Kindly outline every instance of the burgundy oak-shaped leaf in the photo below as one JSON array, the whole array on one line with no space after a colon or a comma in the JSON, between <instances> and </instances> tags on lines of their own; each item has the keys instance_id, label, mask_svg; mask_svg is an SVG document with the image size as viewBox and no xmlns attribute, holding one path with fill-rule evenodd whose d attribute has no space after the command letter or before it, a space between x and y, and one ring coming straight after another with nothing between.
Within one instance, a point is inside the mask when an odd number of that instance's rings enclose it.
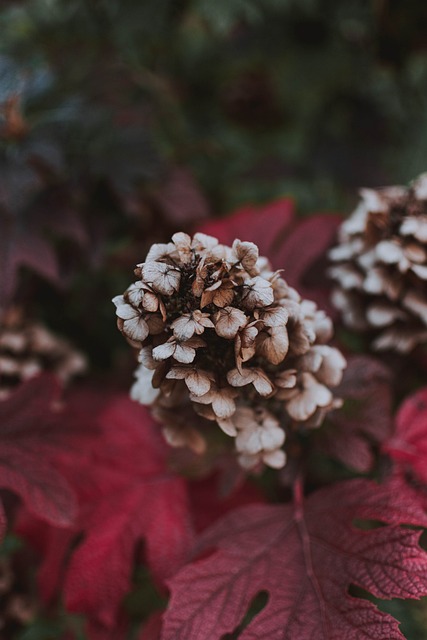
<instances>
[{"instance_id":1,"label":"burgundy oak-shaped leaf","mask_svg":"<svg viewBox=\"0 0 427 640\"><path fill-rule=\"evenodd\" d=\"M402 640L397 621L377 609L373 603L349 594L349 585L355 585L380 598L419 598L427 593L427 555L418 545L419 533L399 524L426 525L427 519L412 491L397 479L385 486L359 479L339 484L319 491L303 502L298 491L295 506L252 506L239 509L222 519L202 536L198 549L205 556L186 567L169 582L172 596L165 618L162 640L219 640L223 634L231 632L241 623L254 597L262 591L268 592L268 603L239 635L240 640L386 640ZM355 519L388 523L373 529L357 528Z\"/></svg>"},{"instance_id":2,"label":"burgundy oak-shaped leaf","mask_svg":"<svg viewBox=\"0 0 427 640\"><path fill-rule=\"evenodd\" d=\"M168 470L167 464L168 448L161 435L159 426L154 423L147 410L139 404L120 394L110 400L98 414L94 422L92 437L82 436L82 450L63 451L57 458L57 466L74 487L79 498L80 516L72 530L51 529L40 534L27 522L19 529L30 537L37 538L44 557L39 576L42 593L46 600L57 595L61 582L65 605L70 611L87 614L90 623L89 637L108 639L115 628L122 599L131 588L132 570L139 543L143 538L145 545L145 556L154 578L159 583L174 573L185 560L192 543L192 528L185 481ZM99 389L92 402L97 403L104 393ZM75 547L76 534L84 539ZM70 551L74 539L74 549Z\"/></svg>"},{"instance_id":3,"label":"burgundy oak-shaped leaf","mask_svg":"<svg viewBox=\"0 0 427 640\"><path fill-rule=\"evenodd\" d=\"M44 374L23 384L14 391L9 398L0 403L0 487L8 489L18 494L22 499L30 512L46 521L59 526L69 525L76 515L76 506L75 497L67 482L51 465L61 431L61 417L55 407L60 391L59 384L52 375Z\"/></svg>"},{"instance_id":4,"label":"burgundy oak-shaped leaf","mask_svg":"<svg viewBox=\"0 0 427 640\"><path fill-rule=\"evenodd\" d=\"M335 395L344 400L343 407L330 413L327 420L327 426L318 432L318 446L327 454L338 459L346 465L362 473L366 473L370 471L375 461L374 447L381 443L389 437L393 429L391 376L390 371L379 361L369 356L361 355L348 357L347 365L342 382L336 389Z\"/></svg>"},{"instance_id":5,"label":"burgundy oak-shaped leaf","mask_svg":"<svg viewBox=\"0 0 427 640\"><path fill-rule=\"evenodd\" d=\"M231 245L236 238L256 243L260 250L260 254L265 256L272 260L276 245L294 219L294 208L293 201L287 197L260 207L252 206L243 207L227 217L217 220L208 222L198 229L202 232L217 237L221 243Z\"/></svg>"},{"instance_id":6,"label":"burgundy oak-shaped leaf","mask_svg":"<svg viewBox=\"0 0 427 640\"><path fill-rule=\"evenodd\" d=\"M235 238L254 242L259 247L260 255L267 257L275 269L283 269L283 278L305 298L313 300L331 315L335 313L329 302L330 284L325 276L326 258L327 250L333 243L337 229L342 219L339 215L315 214L306 219L295 219L292 199L283 198L263 206L242 208L226 218L206 223L198 230L216 237L223 243L231 245Z\"/></svg>"},{"instance_id":7,"label":"burgundy oak-shaped leaf","mask_svg":"<svg viewBox=\"0 0 427 640\"><path fill-rule=\"evenodd\" d=\"M397 415L395 432L391 438L384 444L383 450L387 453L397 462L405 468L410 468L421 482L427 484L427 388L424 388L411 396L403 403Z\"/></svg>"}]
</instances>

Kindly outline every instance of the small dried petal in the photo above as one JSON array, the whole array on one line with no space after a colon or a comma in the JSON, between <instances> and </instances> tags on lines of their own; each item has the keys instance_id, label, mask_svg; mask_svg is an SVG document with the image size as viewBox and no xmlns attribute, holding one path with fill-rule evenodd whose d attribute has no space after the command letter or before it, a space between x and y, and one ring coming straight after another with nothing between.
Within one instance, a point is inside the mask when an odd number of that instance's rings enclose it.
<instances>
[{"instance_id":1,"label":"small dried petal","mask_svg":"<svg viewBox=\"0 0 427 640\"><path fill-rule=\"evenodd\" d=\"M154 388L152 383L153 379L153 371L148 369L142 365L140 365L135 373L136 380L131 389L130 395L132 399L137 401L144 405L151 405L159 395L160 391Z\"/></svg>"},{"instance_id":2,"label":"small dried petal","mask_svg":"<svg viewBox=\"0 0 427 640\"><path fill-rule=\"evenodd\" d=\"M256 349L258 353L264 357L271 363L277 365L283 361L288 352L289 346L289 337L286 327L273 327L267 332L260 333L258 337Z\"/></svg>"},{"instance_id":3,"label":"small dried petal","mask_svg":"<svg viewBox=\"0 0 427 640\"><path fill-rule=\"evenodd\" d=\"M153 262L169 258L169 257L174 255L176 252L176 246L170 242L166 244L159 243L153 244L148 253L146 258L146 262ZM138 267L142 269L144 265L139 263Z\"/></svg>"},{"instance_id":4,"label":"small dried petal","mask_svg":"<svg viewBox=\"0 0 427 640\"><path fill-rule=\"evenodd\" d=\"M167 264L159 262L146 262L142 268L142 276L146 282L152 286L154 290L166 295L171 295L179 290L181 275L180 271L176 268Z\"/></svg>"},{"instance_id":5,"label":"small dried petal","mask_svg":"<svg viewBox=\"0 0 427 640\"><path fill-rule=\"evenodd\" d=\"M274 300L274 292L271 283L259 275L245 282L245 293L244 291L242 302L247 309L253 309L257 307L263 307L272 304Z\"/></svg>"},{"instance_id":6,"label":"small dried petal","mask_svg":"<svg viewBox=\"0 0 427 640\"><path fill-rule=\"evenodd\" d=\"M174 355L177 343L175 339L171 338L168 341L154 348L152 352L152 356L154 360L164 360Z\"/></svg>"},{"instance_id":7,"label":"small dried petal","mask_svg":"<svg viewBox=\"0 0 427 640\"><path fill-rule=\"evenodd\" d=\"M236 254L237 260L241 262L242 266L252 275L256 275L257 270L256 268L256 264L259 257L259 252L258 248L254 243L250 242L242 242L236 239L233 243L232 248L235 254Z\"/></svg>"},{"instance_id":8,"label":"small dried petal","mask_svg":"<svg viewBox=\"0 0 427 640\"><path fill-rule=\"evenodd\" d=\"M205 328L214 328L214 324L210 319L209 314L197 310L189 314L184 314L171 323L171 327L173 330L176 337L181 340L185 340L190 338L195 334L200 335L204 332Z\"/></svg>"},{"instance_id":9,"label":"small dried petal","mask_svg":"<svg viewBox=\"0 0 427 640\"><path fill-rule=\"evenodd\" d=\"M232 339L237 335L238 331L244 327L247 324L248 320L244 312L239 309L228 306L220 310L213 316L216 334L227 339Z\"/></svg>"},{"instance_id":10,"label":"small dried petal","mask_svg":"<svg viewBox=\"0 0 427 640\"><path fill-rule=\"evenodd\" d=\"M235 391L227 387L220 389L211 388L211 389L208 393L201 396L197 396L191 395L190 398L195 401L202 404L211 404L214 412L217 417L221 419L229 418L234 414L236 407L234 400L237 394Z\"/></svg>"},{"instance_id":11,"label":"small dried petal","mask_svg":"<svg viewBox=\"0 0 427 640\"><path fill-rule=\"evenodd\" d=\"M263 396L269 396L274 390L274 386L271 382L268 377L261 369L257 368L243 369L240 371L236 368L227 373L227 381L234 387L241 387L252 383L259 394Z\"/></svg>"},{"instance_id":12,"label":"small dried petal","mask_svg":"<svg viewBox=\"0 0 427 640\"><path fill-rule=\"evenodd\" d=\"M295 420L302 422L310 418L318 407L324 407L330 404L333 398L331 391L325 386L318 383L314 377L310 373L305 373L301 375L302 383L302 390L293 392L295 393L286 404L286 409L290 416Z\"/></svg>"},{"instance_id":13,"label":"small dried petal","mask_svg":"<svg viewBox=\"0 0 427 640\"><path fill-rule=\"evenodd\" d=\"M286 326L289 316L289 315L285 308L281 307L271 307L259 310L255 310L254 316L262 320L265 326L277 328Z\"/></svg>"},{"instance_id":14,"label":"small dried petal","mask_svg":"<svg viewBox=\"0 0 427 640\"><path fill-rule=\"evenodd\" d=\"M210 373L194 367L188 368L175 366L167 373L166 377L169 379L184 379L189 390L194 396L201 396L207 394L211 387L211 381L213 377Z\"/></svg>"}]
</instances>

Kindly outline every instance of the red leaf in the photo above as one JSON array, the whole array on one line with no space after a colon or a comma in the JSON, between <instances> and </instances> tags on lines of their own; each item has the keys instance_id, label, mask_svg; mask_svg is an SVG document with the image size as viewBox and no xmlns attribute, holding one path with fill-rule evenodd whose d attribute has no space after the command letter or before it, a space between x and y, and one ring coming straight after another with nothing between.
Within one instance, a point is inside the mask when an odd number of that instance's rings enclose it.
<instances>
[{"instance_id":1,"label":"red leaf","mask_svg":"<svg viewBox=\"0 0 427 640\"><path fill-rule=\"evenodd\" d=\"M255 485L246 482L226 496L221 495L221 486L219 482L220 478L217 473L215 475L191 483L189 488L190 492L195 527L197 531L202 531L215 522L219 517L224 515L233 509L250 504L265 502L265 497Z\"/></svg>"},{"instance_id":2,"label":"red leaf","mask_svg":"<svg viewBox=\"0 0 427 640\"><path fill-rule=\"evenodd\" d=\"M161 435L160 430L144 407L121 395L108 403L98 415L92 427L91 437L82 437L82 449L62 452L58 460L59 467L76 489L80 504L80 517L75 530L84 535L83 541L73 551L65 569L63 596L68 610L88 614L92 626L99 628L99 637L106 636L115 627L122 597L130 590L134 558L139 540L144 539L147 562L155 579L160 583L175 572L183 562L192 543L192 534L186 484L184 480L168 471L167 464L168 448ZM70 531L53 530L49 540L49 548L41 569L42 589L46 596L50 596L64 566ZM52 548L60 553L49 553Z\"/></svg>"},{"instance_id":3,"label":"red leaf","mask_svg":"<svg viewBox=\"0 0 427 640\"><path fill-rule=\"evenodd\" d=\"M74 495L66 481L52 466L52 446L60 428L59 414L52 409L58 399L60 387L51 375L42 375L22 385L6 400L0 402L0 487L6 488L18 494L23 500L27 508L35 515L53 524L60 526L69 525L75 516L76 508Z\"/></svg>"},{"instance_id":4,"label":"red leaf","mask_svg":"<svg viewBox=\"0 0 427 640\"><path fill-rule=\"evenodd\" d=\"M293 220L294 209L292 200L285 198L261 207L245 207L235 212L227 218L209 222L202 226L199 230L218 238L220 242L231 245L234 239L238 238L244 241L251 241L257 244L261 254L273 260L274 247L278 239L282 237L285 230Z\"/></svg>"},{"instance_id":5,"label":"red leaf","mask_svg":"<svg viewBox=\"0 0 427 640\"><path fill-rule=\"evenodd\" d=\"M327 250L331 247L339 225L342 221L341 216L326 214L317 214L298 222L288 234L284 241L276 245L276 251L272 254L271 259L275 268L283 268L283 276L290 285L296 288L302 297L313 300L322 308L326 310L332 315L333 312L329 301L329 293L330 285L325 276L325 268L320 268L316 263L323 258L326 268L326 260ZM311 268L315 270L315 276L310 283L309 273Z\"/></svg>"},{"instance_id":6,"label":"red leaf","mask_svg":"<svg viewBox=\"0 0 427 640\"><path fill-rule=\"evenodd\" d=\"M213 553L184 568L170 583L172 598L164 619L163 640L219 640L224 633L231 632L242 622L253 598L261 591L267 591L269 596L266 606L239 635L240 640L369 640L403 640L396 621L367 600L352 596L347 590L353 584L380 598L419 598L427 593L427 555L418 545L420 531L413 531L398 524L427 525L427 519L411 491L396 479L392 483L380 486L365 480L354 480L321 490L309 497L304 505L297 494L296 506L250 506L231 513L204 534L198 548L200 555L215 547ZM388 524L372 529L356 528L354 519L380 521Z\"/></svg>"},{"instance_id":7,"label":"red leaf","mask_svg":"<svg viewBox=\"0 0 427 640\"><path fill-rule=\"evenodd\" d=\"M394 434L384 445L383 450L387 453L397 462L410 467L422 482L427 484L427 388L424 388L413 395L406 400L401 407L397 415L396 422L396 429Z\"/></svg>"},{"instance_id":8,"label":"red leaf","mask_svg":"<svg viewBox=\"0 0 427 640\"><path fill-rule=\"evenodd\" d=\"M335 391L336 396L344 400L344 407L330 413L327 420L328 426L319 432L320 447L326 453L340 460L346 465L362 473L370 472L375 461L373 446L382 442L390 435L393 426L391 376L389 370L378 361L371 357L362 355L348 357L348 365L344 373L343 381Z\"/></svg>"}]
</instances>

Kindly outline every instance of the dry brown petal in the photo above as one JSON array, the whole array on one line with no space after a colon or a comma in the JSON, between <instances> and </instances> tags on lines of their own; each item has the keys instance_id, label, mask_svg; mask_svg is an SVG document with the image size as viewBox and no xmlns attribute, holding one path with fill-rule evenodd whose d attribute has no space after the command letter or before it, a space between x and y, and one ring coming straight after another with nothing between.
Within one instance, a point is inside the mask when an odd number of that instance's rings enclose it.
<instances>
[{"instance_id":1,"label":"dry brown petal","mask_svg":"<svg viewBox=\"0 0 427 640\"><path fill-rule=\"evenodd\" d=\"M172 236L172 240L178 251L179 257L182 264L185 265L190 263L192 259L192 255L191 238L188 234L182 232L178 232Z\"/></svg>"},{"instance_id":2,"label":"dry brown petal","mask_svg":"<svg viewBox=\"0 0 427 640\"><path fill-rule=\"evenodd\" d=\"M205 346L205 342L197 338L190 339L182 343L172 336L164 343L154 348L152 352L153 359L161 361L171 357L172 357L177 361L181 363L188 364L192 362L196 354L196 347Z\"/></svg>"},{"instance_id":3,"label":"dry brown petal","mask_svg":"<svg viewBox=\"0 0 427 640\"><path fill-rule=\"evenodd\" d=\"M151 405L157 398L159 394L159 389L155 389L153 385L153 371L140 364L135 373L136 381L131 388L130 397L144 405Z\"/></svg>"},{"instance_id":4,"label":"dry brown petal","mask_svg":"<svg viewBox=\"0 0 427 640\"><path fill-rule=\"evenodd\" d=\"M144 283L140 282L136 282L129 286L124 295L125 301L135 307L139 307L143 300L147 287Z\"/></svg>"},{"instance_id":5,"label":"dry brown petal","mask_svg":"<svg viewBox=\"0 0 427 640\"><path fill-rule=\"evenodd\" d=\"M118 318L118 326L121 331L129 338L133 341L138 342L143 342L149 334L149 327L147 323L143 317L139 315L135 315L135 317L125 320Z\"/></svg>"},{"instance_id":6,"label":"dry brown petal","mask_svg":"<svg viewBox=\"0 0 427 640\"><path fill-rule=\"evenodd\" d=\"M158 296L153 292L147 291L144 296L142 300L142 306L145 311L153 313L157 312L160 306L160 302ZM164 316L164 310L162 314Z\"/></svg>"},{"instance_id":7,"label":"dry brown petal","mask_svg":"<svg viewBox=\"0 0 427 640\"><path fill-rule=\"evenodd\" d=\"M26 338L23 332L13 331L7 330L0 334L0 348L6 349L11 352L18 353L22 352L26 347Z\"/></svg>"},{"instance_id":8,"label":"dry brown petal","mask_svg":"<svg viewBox=\"0 0 427 640\"><path fill-rule=\"evenodd\" d=\"M268 327L282 327L286 325L289 317L289 314L286 309L280 306L265 309L255 310L254 315L255 318L262 320L264 324Z\"/></svg>"},{"instance_id":9,"label":"dry brown petal","mask_svg":"<svg viewBox=\"0 0 427 640\"><path fill-rule=\"evenodd\" d=\"M400 308L396 307L389 303L378 301L373 303L366 309L366 318L373 327L382 327L390 325L398 319L405 319L406 315Z\"/></svg>"},{"instance_id":10,"label":"dry brown petal","mask_svg":"<svg viewBox=\"0 0 427 640\"><path fill-rule=\"evenodd\" d=\"M165 324L163 320L161 315L156 313L157 314L148 314L144 316L146 322L149 329L150 335L158 335L162 333L165 327Z\"/></svg>"},{"instance_id":11,"label":"dry brown petal","mask_svg":"<svg viewBox=\"0 0 427 640\"><path fill-rule=\"evenodd\" d=\"M196 252L201 253L207 250L211 250L218 245L218 239L203 233L198 232L194 234L192 243L192 247Z\"/></svg>"},{"instance_id":12,"label":"dry brown petal","mask_svg":"<svg viewBox=\"0 0 427 640\"><path fill-rule=\"evenodd\" d=\"M142 276L146 282L152 286L154 290L165 295L171 295L174 293L178 292L181 279L181 272L175 267L164 263L152 261L154 262L146 262L142 267Z\"/></svg>"},{"instance_id":13,"label":"dry brown petal","mask_svg":"<svg viewBox=\"0 0 427 640\"><path fill-rule=\"evenodd\" d=\"M195 310L194 312L185 314L175 320L171 325L171 327L176 337L183 340L191 338L194 334L200 335L204 332L205 328L214 328L214 324L210 319L210 314L201 312L200 310Z\"/></svg>"},{"instance_id":14,"label":"dry brown petal","mask_svg":"<svg viewBox=\"0 0 427 640\"><path fill-rule=\"evenodd\" d=\"M411 235L422 243L427 243L427 215L422 215L420 216L409 216L404 219L401 225L400 230L401 235Z\"/></svg>"},{"instance_id":15,"label":"dry brown petal","mask_svg":"<svg viewBox=\"0 0 427 640\"><path fill-rule=\"evenodd\" d=\"M138 362L142 364L146 368L154 370L158 366L158 362L155 361L152 356L152 345L148 345L141 348L138 355Z\"/></svg>"},{"instance_id":16,"label":"dry brown petal","mask_svg":"<svg viewBox=\"0 0 427 640\"><path fill-rule=\"evenodd\" d=\"M402 247L397 241L383 240L376 245L376 254L378 259L387 264L394 264L398 263L404 257Z\"/></svg>"},{"instance_id":17,"label":"dry brown petal","mask_svg":"<svg viewBox=\"0 0 427 640\"><path fill-rule=\"evenodd\" d=\"M203 454L206 450L206 442L200 433L195 428L188 426L178 426L170 424L163 427L162 431L168 444L174 447L187 447L199 455Z\"/></svg>"},{"instance_id":18,"label":"dry brown petal","mask_svg":"<svg viewBox=\"0 0 427 640\"><path fill-rule=\"evenodd\" d=\"M201 308L203 308L209 304L214 303L217 307L222 308L230 305L234 298L235 293L234 288L234 283L229 280L223 280L216 283L205 290L202 295L201 302Z\"/></svg>"},{"instance_id":19,"label":"dry brown petal","mask_svg":"<svg viewBox=\"0 0 427 640\"><path fill-rule=\"evenodd\" d=\"M427 291L424 292L424 296L421 292L411 291L404 296L403 301L403 305L421 319L423 323L427 326Z\"/></svg>"},{"instance_id":20,"label":"dry brown petal","mask_svg":"<svg viewBox=\"0 0 427 640\"><path fill-rule=\"evenodd\" d=\"M412 262L419 264L424 264L427 259L427 255L426 251L420 244L414 243L409 243L404 246L403 251L406 258Z\"/></svg>"},{"instance_id":21,"label":"dry brown petal","mask_svg":"<svg viewBox=\"0 0 427 640\"><path fill-rule=\"evenodd\" d=\"M255 341L258 334L258 330L255 323L251 323L236 335L234 349L236 365L240 372L242 363L248 361L255 355L256 349Z\"/></svg>"},{"instance_id":22,"label":"dry brown petal","mask_svg":"<svg viewBox=\"0 0 427 640\"><path fill-rule=\"evenodd\" d=\"M343 289L347 290L363 288L364 277L353 265L347 264L339 265L331 267L328 271L329 276L338 282Z\"/></svg>"},{"instance_id":23,"label":"dry brown petal","mask_svg":"<svg viewBox=\"0 0 427 640\"><path fill-rule=\"evenodd\" d=\"M425 330L411 326L403 328L394 326L380 334L373 342L373 348L377 350L393 350L404 354L408 353L418 345L427 342L427 330Z\"/></svg>"},{"instance_id":24,"label":"dry brown petal","mask_svg":"<svg viewBox=\"0 0 427 640\"><path fill-rule=\"evenodd\" d=\"M251 310L257 307L263 307L271 305L274 301L274 292L271 283L261 276L257 276L250 279L245 282L242 303L246 308Z\"/></svg>"},{"instance_id":25,"label":"dry brown petal","mask_svg":"<svg viewBox=\"0 0 427 640\"><path fill-rule=\"evenodd\" d=\"M312 373L316 373L319 369L322 363L323 356L321 352L317 346L313 346L304 354L298 358L298 369L303 371L307 371Z\"/></svg>"},{"instance_id":26,"label":"dry brown petal","mask_svg":"<svg viewBox=\"0 0 427 640\"><path fill-rule=\"evenodd\" d=\"M166 376L169 379L184 379L189 391L196 396L201 396L206 394L211 388L211 382L213 379L213 375L209 372L193 367L172 367Z\"/></svg>"},{"instance_id":27,"label":"dry brown petal","mask_svg":"<svg viewBox=\"0 0 427 640\"><path fill-rule=\"evenodd\" d=\"M289 369L280 372L275 375L274 381L275 385L281 389L290 389L296 386L297 378L297 369Z\"/></svg>"},{"instance_id":28,"label":"dry brown petal","mask_svg":"<svg viewBox=\"0 0 427 640\"><path fill-rule=\"evenodd\" d=\"M185 340L190 338L195 334L196 328L197 323L192 319L192 314L185 314L172 322L171 327L176 338L180 340Z\"/></svg>"},{"instance_id":29,"label":"dry brown petal","mask_svg":"<svg viewBox=\"0 0 427 640\"><path fill-rule=\"evenodd\" d=\"M227 373L227 381L234 387L241 387L252 383L258 393L263 396L268 396L272 394L274 390L274 386L264 371L258 368L249 368L239 371L236 367Z\"/></svg>"},{"instance_id":30,"label":"dry brown petal","mask_svg":"<svg viewBox=\"0 0 427 640\"><path fill-rule=\"evenodd\" d=\"M182 344L178 343L176 344L176 348L173 356L175 360L181 363L191 363L194 359L196 353L195 349L188 345L188 341Z\"/></svg>"},{"instance_id":31,"label":"dry brown petal","mask_svg":"<svg viewBox=\"0 0 427 640\"><path fill-rule=\"evenodd\" d=\"M254 243L250 242L243 242L237 239L233 243L232 248L236 256L238 261L242 264L243 268L247 270L250 275L255 275L259 271L256 267L257 261L259 257L259 252L258 248Z\"/></svg>"},{"instance_id":32,"label":"dry brown petal","mask_svg":"<svg viewBox=\"0 0 427 640\"><path fill-rule=\"evenodd\" d=\"M219 310L213 317L216 333L221 337L228 339L233 339L240 330L247 324L248 320L244 312L239 309L228 306L223 309Z\"/></svg>"},{"instance_id":33,"label":"dry brown petal","mask_svg":"<svg viewBox=\"0 0 427 640\"><path fill-rule=\"evenodd\" d=\"M309 373L303 373L300 377L301 389L290 390L292 395L286 404L286 409L291 418L301 423L311 417L318 407L327 407L332 401L333 397L331 391L325 386L318 383L314 376Z\"/></svg>"},{"instance_id":34,"label":"dry brown petal","mask_svg":"<svg viewBox=\"0 0 427 640\"><path fill-rule=\"evenodd\" d=\"M271 363L276 365L281 363L287 355L289 348L289 338L287 330L285 326L281 327L271 327L268 332L264 331L260 333L257 339L256 352L267 359Z\"/></svg>"},{"instance_id":35,"label":"dry brown petal","mask_svg":"<svg viewBox=\"0 0 427 640\"><path fill-rule=\"evenodd\" d=\"M0 356L0 374L7 375L19 375L20 371L20 366L18 362L11 357L7 356Z\"/></svg>"},{"instance_id":36,"label":"dry brown petal","mask_svg":"<svg viewBox=\"0 0 427 640\"><path fill-rule=\"evenodd\" d=\"M416 178L412 183L412 189L414 190L415 196L418 200L424 201L427 200L427 173L423 173Z\"/></svg>"},{"instance_id":37,"label":"dry brown petal","mask_svg":"<svg viewBox=\"0 0 427 640\"><path fill-rule=\"evenodd\" d=\"M253 456L268 452L272 454L280 449L285 440L285 432L281 429L277 420L270 414L266 411L254 411L245 407L243 408L238 408L236 412L235 422L239 430L235 443L237 451L245 456ZM283 460L283 456L278 456L277 460ZM273 456L272 461L276 458Z\"/></svg>"},{"instance_id":38,"label":"dry brown petal","mask_svg":"<svg viewBox=\"0 0 427 640\"><path fill-rule=\"evenodd\" d=\"M302 358L298 360L298 364L311 353L315 352L315 357L314 366L311 371L319 382L329 386L336 386L341 382L344 370L347 364L345 359L339 350L333 347L326 345L316 345L310 350L309 354L302 356ZM320 358L319 362L316 357Z\"/></svg>"},{"instance_id":39,"label":"dry brown petal","mask_svg":"<svg viewBox=\"0 0 427 640\"><path fill-rule=\"evenodd\" d=\"M231 437L235 437L237 434L237 430L234 424L233 419L233 415L231 418L223 419L218 418L214 418L221 429L225 434Z\"/></svg>"},{"instance_id":40,"label":"dry brown petal","mask_svg":"<svg viewBox=\"0 0 427 640\"><path fill-rule=\"evenodd\" d=\"M173 356L175 352L177 344L176 340L173 338L169 338L169 340L162 344L155 347L152 351L152 356L154 360L161 361Z\"/></svg>"},{"instance_id":41,"label":"dry brown petal","mask_svg":"<svg viewBox=\"0 0 427 640\"><path fill-rule=\"evenodd\" d=\"M412 270L419 278L423 280L427 280L427 266L421 265L412 265Z\"/></svg>"},{"instance_id":42,"label":"dry brown petal","mask_svg":"<svg viewBox=\"0 0 427 640\"><path fill-rule=\"evenodd\" d=\"M212 388L208 393L202 396L198 396L190 395L190 399L201 404L211 404L216 417L222 419L230 418L234 413L236 408L234 398L238 395L235 390L228 387L220 389Z\"/></svg>"},{"instance_id":43,"label":"dry brown petal","mask_svg":"<svg viewBox=\"0 0 427 640\"><path fill-rule=\"evenodd\" d=\"M310 336L307 329L306 325L301 321L293 323L288 323L289 347L289 353L292 355L302 355L307 352L311 345Z\"/></svg>"},{"instance_id":44,"label":"dry brown petal","mask_svg":"<svg viewBox=\"0 0 427 640\"><path fill-rule=\"evenodd\" d=\"M263 453L262 457L262 461L268 466L274 469L282 469L286 464L287 458L286 454L283 450L279 449L278 450L269 452L269 451Z\"/></svg>"}]
</instances>

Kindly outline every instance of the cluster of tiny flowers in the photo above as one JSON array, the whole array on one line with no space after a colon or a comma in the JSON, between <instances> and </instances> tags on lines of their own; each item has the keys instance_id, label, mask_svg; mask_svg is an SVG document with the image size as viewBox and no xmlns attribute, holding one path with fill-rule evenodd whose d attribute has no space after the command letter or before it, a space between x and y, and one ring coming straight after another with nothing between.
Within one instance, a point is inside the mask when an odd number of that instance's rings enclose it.
<instances>
[{"instance_id":1,"label":"cluster of tiny flowers","mask_svg":"<svg viewBox=\"0 0 427 640\"><path fill-rule=\"evenodd\" d=\"M351 216L341 226L338 245L329 253L334 264L330 270L330 275L337 282L333 295L333 303L341 311L344 322L350 327L358 331L372 330L375 336L373 347L379 350L395 350L406 354L417 345L427 341L427 174L422 174L409 188L397 186L375 190L365 189L361 191L362 200Z\"/></svg>"},{"instance_id":2,"label":"cluster of tiny flowers","mask_svg":"<svg viewBox=\"0 0 427 640\"><path fill-rule=\"evenodd\" d=\"M65 383L75 376L83 373L86 368L86 359L65 340L53 334L42 325L25 320L20 310L12 309L3 315L0 325L0 400L7 398L13 388L23 381L27 380L44 371L50 371L54 373Z\"/></svg>"},{"instance_id":3,"label":"cluster of tiny flowers","mask_svg":"<svg viewBox=\"0 0 427 640\"><path fill-rule=\"evenodd\" d=\"M154 244L143 263L134 270L138 279L123 295L114 298L119 328L131 343L140 349L139 366L131 395L142 404L151 404L155 415L163 425L166 438L173 445L187 445L200 452L204 446L203 430L194 412L203 419L216 422L223 431L234 439L240 465L248 469L263 463L275 468L282 468L287 460L283 447L287 431L303 425L309 427L318 426L326 412L337 404L330 389L341 381L345 360L338 350L326 344L332 336L332 322L313 302L302 300L277 272L273 273L267 259L259 257L257 245L235 239L232 247L222 245L214 238L197 232L193 238L184 233L176 233L169 244Z\"/></svg>"}]
</instances>

